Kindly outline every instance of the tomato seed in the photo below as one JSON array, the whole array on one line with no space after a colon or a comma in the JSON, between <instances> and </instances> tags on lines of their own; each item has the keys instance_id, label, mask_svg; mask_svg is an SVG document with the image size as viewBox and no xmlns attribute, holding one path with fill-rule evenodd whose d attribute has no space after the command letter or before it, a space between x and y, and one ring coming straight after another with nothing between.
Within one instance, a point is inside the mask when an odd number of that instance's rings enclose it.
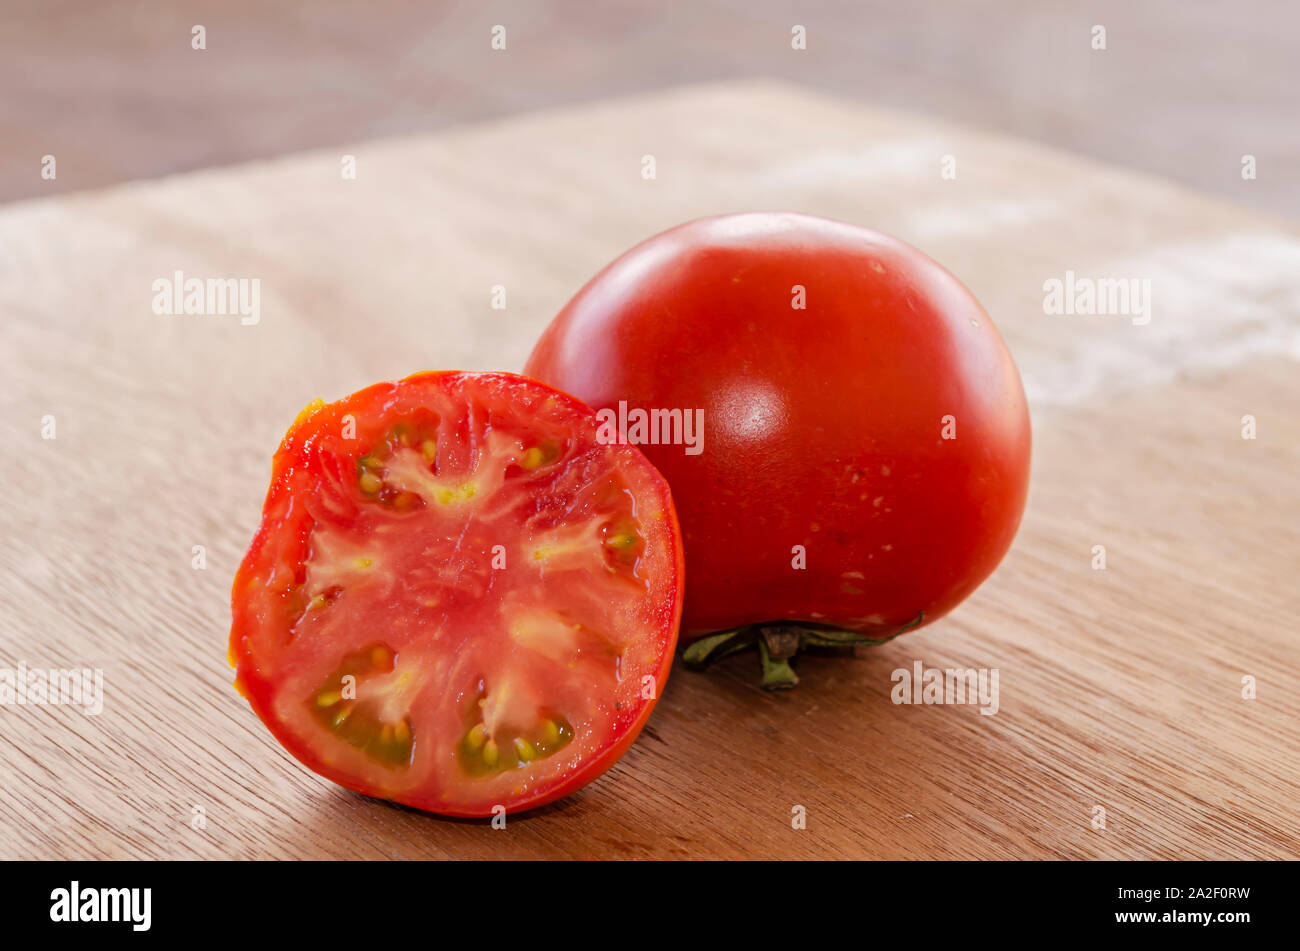
<instances>
[{"instance_id":1,"label":"tomato seed","mask_svg":"<svg viewBox=\"0 0 1300 951\"><path fill-rule=\"evenodd\" d=\"M514 746L519 759L524 762L529 762L536 758L537 752L533 745L525 739L517 736L514 740Z\"/></svg>"}]
</instances>

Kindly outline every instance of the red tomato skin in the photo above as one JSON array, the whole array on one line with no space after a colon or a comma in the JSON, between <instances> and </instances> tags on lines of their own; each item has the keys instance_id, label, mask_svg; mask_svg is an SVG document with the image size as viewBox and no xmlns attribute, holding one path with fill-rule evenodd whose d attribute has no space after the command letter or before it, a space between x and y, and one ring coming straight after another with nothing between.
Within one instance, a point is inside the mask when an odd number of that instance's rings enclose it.
<instances>
[{"instance_id":1,"label":"red tomato skin","mask_svg":"<svg viewBox=\"0 0 1300 951\"><path fill-rule=\"evenodd\" d=\"M310 449L314 435L327 425L337 429L345 415L380 409L395 384L381 382L330 404L317 400L305 408L288 429L272 459L272 477L263 508L263 518L232 584L232 625L227 659L236 672L234 685L285 750L313 772L355 792L378 799L393 800L383 784L364 782L326 762L320 752L271 713L275 676L259 669L251 644L260 623L245 594L250 585L259 583L259 560L278 520L299 503L290 492L293 471ZM674 603L664 607L661 618L667 638L658 670L653 698L619 724L620 738L559 783L538 785L526 794L502 803L510 814L527 811L568 796L600 777L617 762L639 736L665 687L671 667L683 602L684 559L680 527L667 483L657 473L649 472L661 484L666 538L671 547L674 561L671 584L678 594ZM440 799L405 796L399 800L402 804L442 815L461 818L483 818L493 815L490 809L473 806L464 808ZM465 374L458 371L425 371L408 376L402 383L462 376L513 378L513 374ZM557 399L583 413L591 410L571 395L548 387ZM301 543L305 550L308 536L304 532ZM522 381L535 387L539 381Z\"/></svg>"},{"instance_id":2,"label":"red tomato skin","mask_svg":"<svg viewBox=\"0 0 1300 951\"><path fill-rule=\"evenodd\" d=\"M524 372L573 394L595 408L702 408L705 434L701 454L688 456L681 445L640 446L669 481L682 525L688 570L682 637L757 623L795 619L885 637L923 613L926 624L946 615L992 573L1012 543L1024 509L1030 470L1031 424L1019 375L992 321L967 289L936 262L902 241L852 225L798 214L756 213L695 220L650 238L605 267L568 303L542 335ZM943 426L951 415L957 439L943 439ZM806 550L806 569L794 569L798 545ZM793 307L803 287L806 309Z\"/></svg>"}]
</instances>

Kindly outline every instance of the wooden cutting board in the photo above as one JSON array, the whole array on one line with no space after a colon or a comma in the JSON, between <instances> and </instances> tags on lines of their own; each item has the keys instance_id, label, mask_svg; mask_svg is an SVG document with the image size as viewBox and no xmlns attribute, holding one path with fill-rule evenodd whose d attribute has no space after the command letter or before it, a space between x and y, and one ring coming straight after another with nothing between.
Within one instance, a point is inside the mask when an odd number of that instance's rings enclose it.
<instances>
[{"instance_id":1,"label":"wooden cutting board","mask_svg":"<svg viewBox=\"0 0 1300 951\"><path fill-rule=\"evenodd\" d=\"M3 433L0 666L102 668L104 711L94 717L65 706L0 706L0 857L1295 857L1300 854L1299 463L1300 237L1294 228L1149 178L967 129L760 82L697 87L0 208ZM850 658L803 658L798 690L773 696L756 688L753 658L733 657L705 674L677 669L642 739L607 775L575 796L492 829L487 823L445 820L357 796L312 775L282 751L232 688L225 657L231 576L258 522L272 449L302 405L425 368L519 369L539 330L591 273L638 240L693 216L753 209L801 210L875 227L914 243L950 267L986 305L1019 363L1033 407L1036 446L1029 508L1016 545L995 576L946 620ZM260 321L154 314L153 281L176 273L260 280ZM1046 315L1043 283L1067 275L1150 279L1151 319ZM892 671L924 666L998 669L999 708L891 703ZM493 285L506 287L506 309L491 308ZM356 180L341 176L344 155L355 156ZM791 828L794 807L806 808L806 829ZM1256 439L1241 438L1246 415L1256 418Z\"/></svg>"}]
</instances>

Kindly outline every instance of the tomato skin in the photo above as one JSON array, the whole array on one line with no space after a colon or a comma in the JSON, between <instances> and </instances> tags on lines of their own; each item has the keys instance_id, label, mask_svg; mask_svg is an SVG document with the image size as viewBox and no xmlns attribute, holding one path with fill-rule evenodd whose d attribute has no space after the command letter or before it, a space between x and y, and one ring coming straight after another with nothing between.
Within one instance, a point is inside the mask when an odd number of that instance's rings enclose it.
<instances>
[{"instance_id":1,"label":"tomato skin","mask_svg":"<svg viewBox=\"0 0 1300 951\"><path fill-rule=\"evenodd\" d=\"M635 704L624 702L594 753L560 775L529 776L520 792L483 801L449 799L446 795L411 787L396 794L384 775L369 776L339 765L338 751L305 734L301 723L289 722L277 709L277 697L286 676L283 659L291 654L275 621L282 599L270 591L296 574L301 584L302 562L308 557L313 519L306 514L303 486L316 483L338 442L337 435L351 419L359 434L372 428L417 386L447 391L471 385L503 398L548 403L551 415L575 426L575 442L589 445L595 428L590 409L569 395L511 373L419 373L395 383L380 383L328 405L318 400L306 408L290 427L272 460L272 478L263 510L263 519L234 580L229 661L236 671L235 686L285 749L314 772L364 795L393 800L439 814L463 817L488 817L496 803L512 813L538 807L576 791L607 771L636 739L662 693L671 667L682 603L683 557L678 523L666 482L639 454L619 458L622 464L635 467L635 484L643 490L640 499L646 509L654 505L661 522L654 531L666 568L651 587L674 594L654 603L649 649L657 659L648 670L656 684L652 695ZM355 500L332 498L331 505L345 524L358 506ZM365 444L368 438L361 434L355 441ZM633 447L611 448L619 454Z\"/></svg>"},{"instance_id":2,"label":"tomato skin","mask_svg":"<svg viewBox=\"0 0 1300 951\"><path fill-rule=\"evenodd\" d=\"M703 409L703 451L689 456L680 445L640 445L671 484L684 535L688 575L682 637L774 621L802 621L884 638L921 616L926 624L947 614L991 574L1011 545L1025 505L1030 467L1030 421L1019 375L993 323L969 291L937 263L901 241L851 225L802 215L759 213L694 220L642 242L602 270L561 310L531 353L524 372L577 396L597 409L627 407ZM795 545L806 548L806 569L794 570ZM957 439L942 439L945 417L954 417ZM799 286L804 289L806 309L795 308Z\"/></svg>"}]
</instances>

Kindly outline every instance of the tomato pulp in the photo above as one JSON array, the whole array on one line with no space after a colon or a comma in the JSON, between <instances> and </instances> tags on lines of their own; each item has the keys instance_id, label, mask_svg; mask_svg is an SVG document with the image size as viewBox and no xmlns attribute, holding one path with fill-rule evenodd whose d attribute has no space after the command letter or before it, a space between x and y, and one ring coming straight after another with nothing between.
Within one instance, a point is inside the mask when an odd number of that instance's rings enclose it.
<instances>
[{"instance_id":1,"label":"tomato pulp","mask_svg":"<svg viewBox=\"0 0 1300 951\"><path fill-rule=\"evenodd\" d=\"M605 772L637 737L667 677L676 639L682 596L682 551L669 487L637 449L600 443L594 413L579 401L534 381L502 373L426 373L365 389L328 406L319 401L303 411L278 448L260 528L234 580L230 655L238 689L287 750L319 774L356 791L448 815L476 816L535 807L573 791Z\"/></svg>"},{"instance_id":2,"label":"tomato pulp","mask_svg":"<svg viewBox=\"0 0 1300 951\"><path fill-rule=\"evenodd\" d=\"M640 446L671 484L684 535L688 575L682 637L728 632L691 646L686 658L699 660L757 639L771 686L795 682L785 660L800 646L875 641L941 617L969 595L996 567L1012 543L1025 505L1030 465L1030 423L1020 378L995 325L967 289L937 263L901 241L851 225L796 214L747 214L696 220L649 239L604 268L565 306L535 346L524 372L577 396L598 410L701 411L705 435L695 455L679 444Z\"/></svg>"}]
</instances>

